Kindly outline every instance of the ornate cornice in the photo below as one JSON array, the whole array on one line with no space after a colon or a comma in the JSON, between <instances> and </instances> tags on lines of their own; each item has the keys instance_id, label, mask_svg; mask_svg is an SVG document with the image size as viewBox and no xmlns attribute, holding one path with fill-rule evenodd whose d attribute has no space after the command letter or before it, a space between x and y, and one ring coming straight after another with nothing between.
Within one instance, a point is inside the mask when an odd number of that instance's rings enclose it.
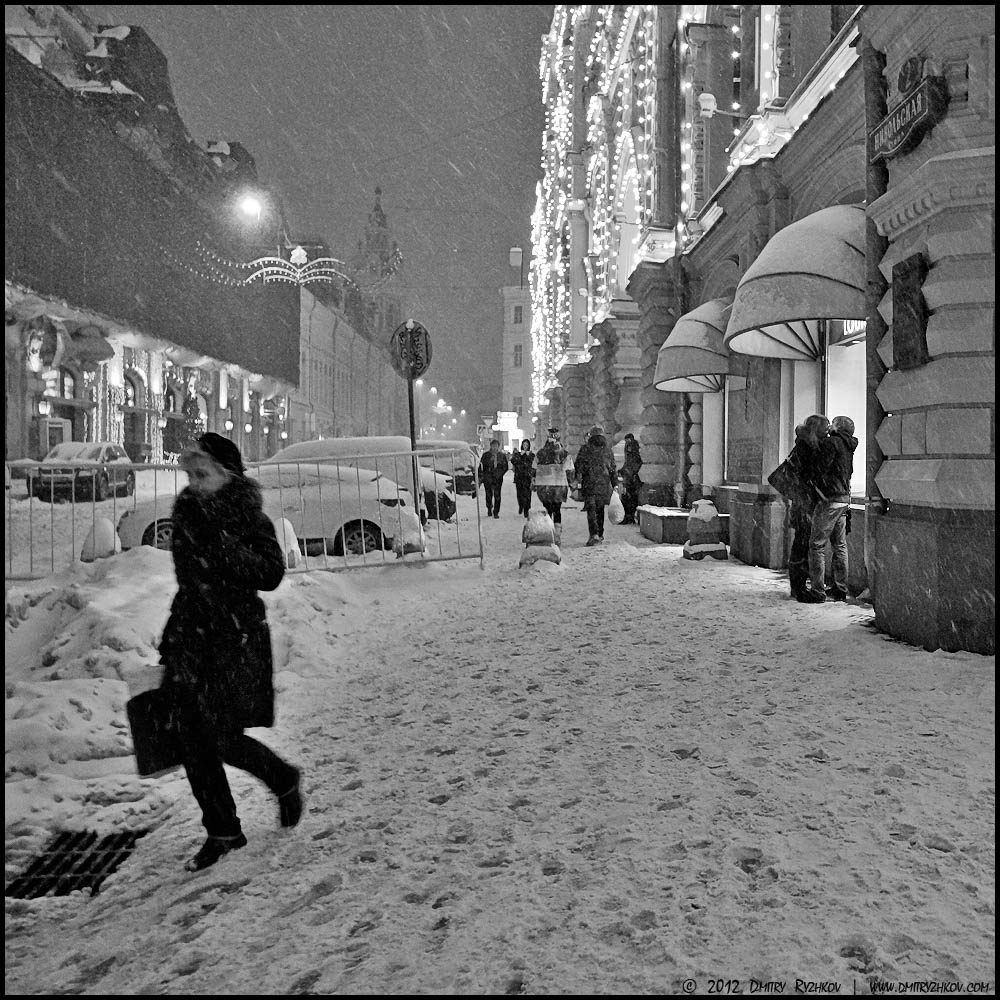
<instances>
[{"instance_id":1,"label":"ornate cornice","mask_svg":"<svg viewBox=\"0 0 1000 1000\"><path fill-rule=\"evenodd\" d=\"M893 240L930 217L945 209L961 206L995 204L995 150L992 146L943 154L923 163L871 205L868 211L875 222L881 235Z\"/></svg>"}]
</instances>

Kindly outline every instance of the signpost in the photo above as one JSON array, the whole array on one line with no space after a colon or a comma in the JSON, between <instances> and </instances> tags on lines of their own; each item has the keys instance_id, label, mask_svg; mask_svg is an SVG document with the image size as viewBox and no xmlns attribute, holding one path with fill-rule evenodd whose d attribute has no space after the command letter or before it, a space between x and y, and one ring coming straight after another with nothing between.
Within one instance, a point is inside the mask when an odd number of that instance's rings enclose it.
<instances>
[{"instance_id":1,"label":"signpost","mask_svg":"<svg viewBox=\"0 0 1000 1000\"><path fill-rule=\"evenodd\" d=\"M429 367L431 359L431 344L428 332L421 324L412 319L408 319L397 327L392 335L390 343L390 359L395 371L407 381L410 439L413 452L417 451L416 421L414 397L414 381L424 375ZM414 453L412 472L414 502L419 504L424 519L424 506L421 502L422 495L419 489L418 459Z\"/></svg>"}]
</instances>

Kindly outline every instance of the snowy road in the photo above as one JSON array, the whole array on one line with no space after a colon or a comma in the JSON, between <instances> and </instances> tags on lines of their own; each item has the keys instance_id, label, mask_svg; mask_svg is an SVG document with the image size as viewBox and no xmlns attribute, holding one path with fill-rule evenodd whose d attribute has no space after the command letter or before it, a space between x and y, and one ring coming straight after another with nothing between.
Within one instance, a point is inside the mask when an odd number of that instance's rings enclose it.
<instances>
[{"instance_id":1,"label":"snowy road","mask_svg":"<svg viewBox=\"0 0 1000 1000\"><path fill-rule=\"evenodd\" d=\"M93 896L6 901L6 990L9 995L680 994L734 981L748 994L756 982L836 982L844 993L869 992L872 980L994 981L994 657L915 650L873 633L870 606L793 604L783 574L734 562L682 561L678 546L652 545L633 527L609 527L605 546L586 549L584 515L572 509L565 514L563 562L518 569L522 520L511 511L485 525L487 565L452 563L289 578L268 601L279 671L279 726L262 737L304 768L308 810L297 830L278 831L276 808L263 790L240 772L231 777L250 844L200 875L187 874L181 864L202 839L198 816L182 778L115 783L121 796L157 785L168 803L133 855ZM169 583L169 562L153 562Z\"/></svg>"}]
</instances>

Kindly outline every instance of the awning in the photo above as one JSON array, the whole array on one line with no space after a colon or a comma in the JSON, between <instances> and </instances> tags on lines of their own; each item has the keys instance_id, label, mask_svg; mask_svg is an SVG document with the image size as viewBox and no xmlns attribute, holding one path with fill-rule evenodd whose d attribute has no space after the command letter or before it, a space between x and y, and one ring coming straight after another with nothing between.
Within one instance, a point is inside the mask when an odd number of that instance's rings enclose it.
<instances>
[{"instance_id":1,"label":"awning","mask_svg":"<svg viewBox=\"0 0 1000 1000\"><path fill-rule=\"evenodd\" d=\"M729 352L723 344L732 298L712 298L679 318L658 352L653 383L655 388L666 391L703 393L721 391L729 371Z\"/></svg>"},{"instance_id":2,"label":"awning","mask_svg":"<svg viewBox=\"0 0 1000 1000\"><path fill-rule=\"evenodd\" d=\"M865 319L865 207L852 205L825 208L782 229L772 237L737 286L724 341L729 349L743 355L814 361L823 357L822 319Z\"/></svg>"}]
</instances>

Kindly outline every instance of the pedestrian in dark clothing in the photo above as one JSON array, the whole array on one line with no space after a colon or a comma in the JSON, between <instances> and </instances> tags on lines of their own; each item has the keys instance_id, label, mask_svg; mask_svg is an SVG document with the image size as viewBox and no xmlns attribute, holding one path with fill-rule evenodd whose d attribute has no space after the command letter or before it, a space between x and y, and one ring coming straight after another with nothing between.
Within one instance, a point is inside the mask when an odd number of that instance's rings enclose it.
<instances>
[{"instance_id":1,"label":"pedestrian in dark clothing","mask_svg":"<svg viewBox=\"0 0 1000 1000\"><path fill-rule=\"evenodd\" d=\"M535 482L539 500L557 528L557 534L561 541L561 507L568 497L568 482L566 469L569 451L560 443L560 432L558 428L548 428L548 439L535 456Z\"/></svg>"},{"instance_id":2,"label":"pedestrian in dark clothing","mask_svg":"<svg viewBox=\"0 0 1000 1000\"><path fill-rule=\"evenodd\" d=\"M589 536L587 546L599 545L604 535L605 508L610 501L613 492L617 490L619 481L614 454L600 425L595 425L588 433L587 440L580 449L574 462L574 470L583 499L588 522Z\"/></svg>"},{"instance_id":3,"label":"pedestrian in dark clothing","mask_svg":"<svg viewBox=\"0 0 1000 1000\"><path fill-rule=\"evenodd\" d=\"M818 499L812 513L809 552L810 597L813 602L820 603L826 600L828 595L825 587L825 545L831 544L833 584L828 596L835 600L846 600L848 596L848 556L847 535L849 522L853 457L859 441L853 434L855 427L853 420L846 416L835 416L830 431L820 442L815 483Z\"/></svg>"},{"instance_id":4,"label":"pedestrian in dark clothing","mask_svg":"<svg viewBox=\"0 0 1000 1000\"><path fill-rule=\"evenodd\" d=\"M625 513L622 524L636 524L635 516L639 501L639 492L641 485L639 471L642 465L642 461L639 444L632 433L627 433L624 438L625 444L625 454L623 466L620 471L622 482L622 501Z\"/></svg>"},{"instance_id":5,"label":"pedestrian in dark clothing","mask_svg":"<svg viewBox=\"0 0 1000 1000\"><path fill-rule=\"evenodd\" d=\"M487 513L488 517L499 518L501 499L501 489L503 478L509 469L509 464L507 456L501 449L499 440L493 439L490 443L489 450L482 456L479 466L479 472L480 482L484 485Z\"/></svg>"},{"instance_id":6,"label":"pedestrian in dark clothing","mask_svg":"<svg viewBox=\"0 0 1000 1000\"><path fill-rule=\"evenodd\" d=\"M246 478L239 450L230 440L209 431L180 459L190 481L174 502L172 553L178 589L159 645L164 670L163 687L169 691L182 762L201 812L208 839L186 866L191 871L207 868L231 851L247 845L224 769L225 764L244 770L261 780L277 796L281 826L296 826L301 815L300 772L243 730L274 725L273 663L270 632L259 591L274 591L284 578L285 560L270 518L264 512L258 483Z\"/></svg>"},{"instance_id":7,"label":"pedestrian in dark clothing","mask_svg":"<svg viewBox=\"0 0 1000 1000\"><path fill-rule=\"evenodd\" d=\"M829 421L824 415L813 414L795 428L795 443L789 456L790 461L802 486L801 492L790 500L790 519L793 536L788 562L788 571L791 596L801 603L816 603L816 597L808 586L809 572L809 543L812 525L812 514L818 498L813 485L817 475L821 441L829 432Z\"/></svg>"},{"instance_id":8,"label":"pedestrian in dark clothing","mask_svg":"<svg viewBox=\"0 0 1000 1000\"><path fill-rule=\"evenodd\" d=\"M523 515L527 520L531 505L535 454L532 450L530 439L524 439L521 444L520 449L513 454L511 462L518 505L518 513Z\"/></svg>"}]
</instances>

